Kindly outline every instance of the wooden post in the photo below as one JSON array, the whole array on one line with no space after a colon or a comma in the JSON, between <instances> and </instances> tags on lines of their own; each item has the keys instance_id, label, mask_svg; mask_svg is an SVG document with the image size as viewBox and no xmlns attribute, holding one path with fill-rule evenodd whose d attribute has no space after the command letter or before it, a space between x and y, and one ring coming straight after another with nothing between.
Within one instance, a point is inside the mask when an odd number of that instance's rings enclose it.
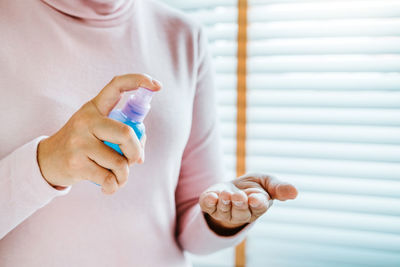
<instances>
[{"instance_id":1,"label":"wooden post","mask_svg":"<svg viewBox=\"0 0 400 267\"><path fill-rule=\"evenodd\" d=\"M246 95L247 86L246 77L247 71L246 67L247 55L247 13L248 5L247 0L238 0L238 18L237 25L238 23L237 44L237 129L236 138L237 142L236 153L236 172L237 178L246 172L246 106L247 102ZM244 241L235 248L235 267L246 267L246 242Z\"/></svg>"}]
</instances>

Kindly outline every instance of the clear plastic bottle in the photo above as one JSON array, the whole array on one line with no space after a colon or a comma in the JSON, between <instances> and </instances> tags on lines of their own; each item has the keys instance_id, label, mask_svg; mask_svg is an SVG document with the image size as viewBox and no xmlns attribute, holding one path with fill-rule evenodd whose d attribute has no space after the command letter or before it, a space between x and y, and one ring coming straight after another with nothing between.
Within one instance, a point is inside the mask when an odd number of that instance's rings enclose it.
<instances>
[{"instance_id":1,"label":"clear plastic bottle","mask_svg":"<svg viewBox=\"0 0 400 267\"><path fill-rule=\"evenodd\" d=\"M145 88L139 87L130 97L123 109L112 110L108 117L117 120L129 126L133 129L137 136L139 141L145 133L145 127L143 121L145 117L150 109L150 103L153 96L154 92ZM124 155L120 149L119 145L106 141L104 143L112 148L122 155Z\"/></svg>"}]
</instances>

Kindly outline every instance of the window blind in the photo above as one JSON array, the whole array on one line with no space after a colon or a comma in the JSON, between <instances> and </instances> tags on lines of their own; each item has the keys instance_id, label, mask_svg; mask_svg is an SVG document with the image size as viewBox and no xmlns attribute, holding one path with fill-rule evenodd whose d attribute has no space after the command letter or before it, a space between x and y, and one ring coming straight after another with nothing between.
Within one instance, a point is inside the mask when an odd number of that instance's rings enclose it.
<instances>
[{"instance_id":1,"label":"window blind","mask_svg":"<svg viewBox=\"0 0 400 267\"><path fill-rule=\"evenodd\" d=\"M285 203L275 202L273 207L253 228L247 240L246 266L400 266L400 0L249 0L248 21L247 94L247 167L249 171L259 171L271 174L296 185L300 193L297 200ZM183 10L205 25L216 65L219 108L225 155L231 176L235 177L236 125L236 103L237 1L225 0L214 1L204 0L200 1L168 0L169 4ZM194 257L195 266L234 266L233 250L226 250L208 257Z\"/></svg>"},{"instance_id":2,"label":"window blind","mask_svg":"<svg viewBox=\"0 0 400 267\"><path fill-rule=\"evenodd\" d=\"M275 202L274 206L249 235L247 246L247 266L400 266L400 71L400 1L268 1L252 0L249 15L250 31L248 85L249 95L247 161L248 168L271 173L298 186L300 193L298 200L286 203Z\"/></svg>"}]
</instances>

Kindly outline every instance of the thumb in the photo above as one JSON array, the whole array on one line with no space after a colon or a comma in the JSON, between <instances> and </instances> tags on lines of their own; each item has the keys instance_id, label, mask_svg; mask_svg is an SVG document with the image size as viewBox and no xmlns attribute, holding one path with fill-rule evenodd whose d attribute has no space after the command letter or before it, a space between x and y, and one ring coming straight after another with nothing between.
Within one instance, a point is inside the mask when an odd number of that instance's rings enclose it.
<instances>
[{"instance_id":1,"label":"thumb","mask_svg":"<svg viewBox=\"0 0 400 267\"><path fill-rule=\"evenodd\" d=\"M91 101L97 108L102 115L107 116L110 112L115 106L121 98L121 97L124 92L134 90L140 87L143 87L153 91L159 91L161 88L161 84L157 80L153 79L148 75L144 74L124 74L126 75L117 76L112 79L100 92L96 97L91 100Z\"/></svg>"},{"instance_id":2,"label":"thumb","mask_svg":"<svg viewBox=\"0 0 400 267\"><path fill-rule=\"evenodd\" d=\"M283 201L285 200L294 199L297 197L298 193L297 189L292 185L288 183L279 180L275 178L268 175L260 174L247 174L244 178L248 181L252 180L257 183L269 194L271 198Z\"/></svg>"},{"instance_id":3,"label":"thumb","mask_svg":"<svg viewBox=\"0 0 400 267\"><path fill-rule=\"evenodd\" d=\"M265 177L261 177L261 184L267 191L271 197L273 199L277 199L282 201L296 198L298 194L297 190L293 185L286 182L283 182L275 178L268 176L263 176Z\"/></svg>"}]
</instances>

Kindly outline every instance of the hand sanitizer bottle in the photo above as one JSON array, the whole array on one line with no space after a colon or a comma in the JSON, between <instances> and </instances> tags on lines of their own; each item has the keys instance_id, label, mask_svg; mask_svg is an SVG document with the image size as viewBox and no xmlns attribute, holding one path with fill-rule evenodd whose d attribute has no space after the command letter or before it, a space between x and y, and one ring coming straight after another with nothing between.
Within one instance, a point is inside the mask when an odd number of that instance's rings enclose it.
<instances>
[{"instance_id":1,"label":"hand sanitizer bottle","mask_svg":"<svg viewBox=\"0 0 400 267\"><path fill-rule=\"evenodd\" d=\"M110 112L109 117L124 123L132 128L140 141L145 132L145 127L143 121L145 117L150 109L150 103L154 92L145 88L139 87L130 97L123 109L117 109ZM112 148L122 155L124 155L120 149L119 145L105 141L103 142Z\"/></svg>"}]
</instances>

